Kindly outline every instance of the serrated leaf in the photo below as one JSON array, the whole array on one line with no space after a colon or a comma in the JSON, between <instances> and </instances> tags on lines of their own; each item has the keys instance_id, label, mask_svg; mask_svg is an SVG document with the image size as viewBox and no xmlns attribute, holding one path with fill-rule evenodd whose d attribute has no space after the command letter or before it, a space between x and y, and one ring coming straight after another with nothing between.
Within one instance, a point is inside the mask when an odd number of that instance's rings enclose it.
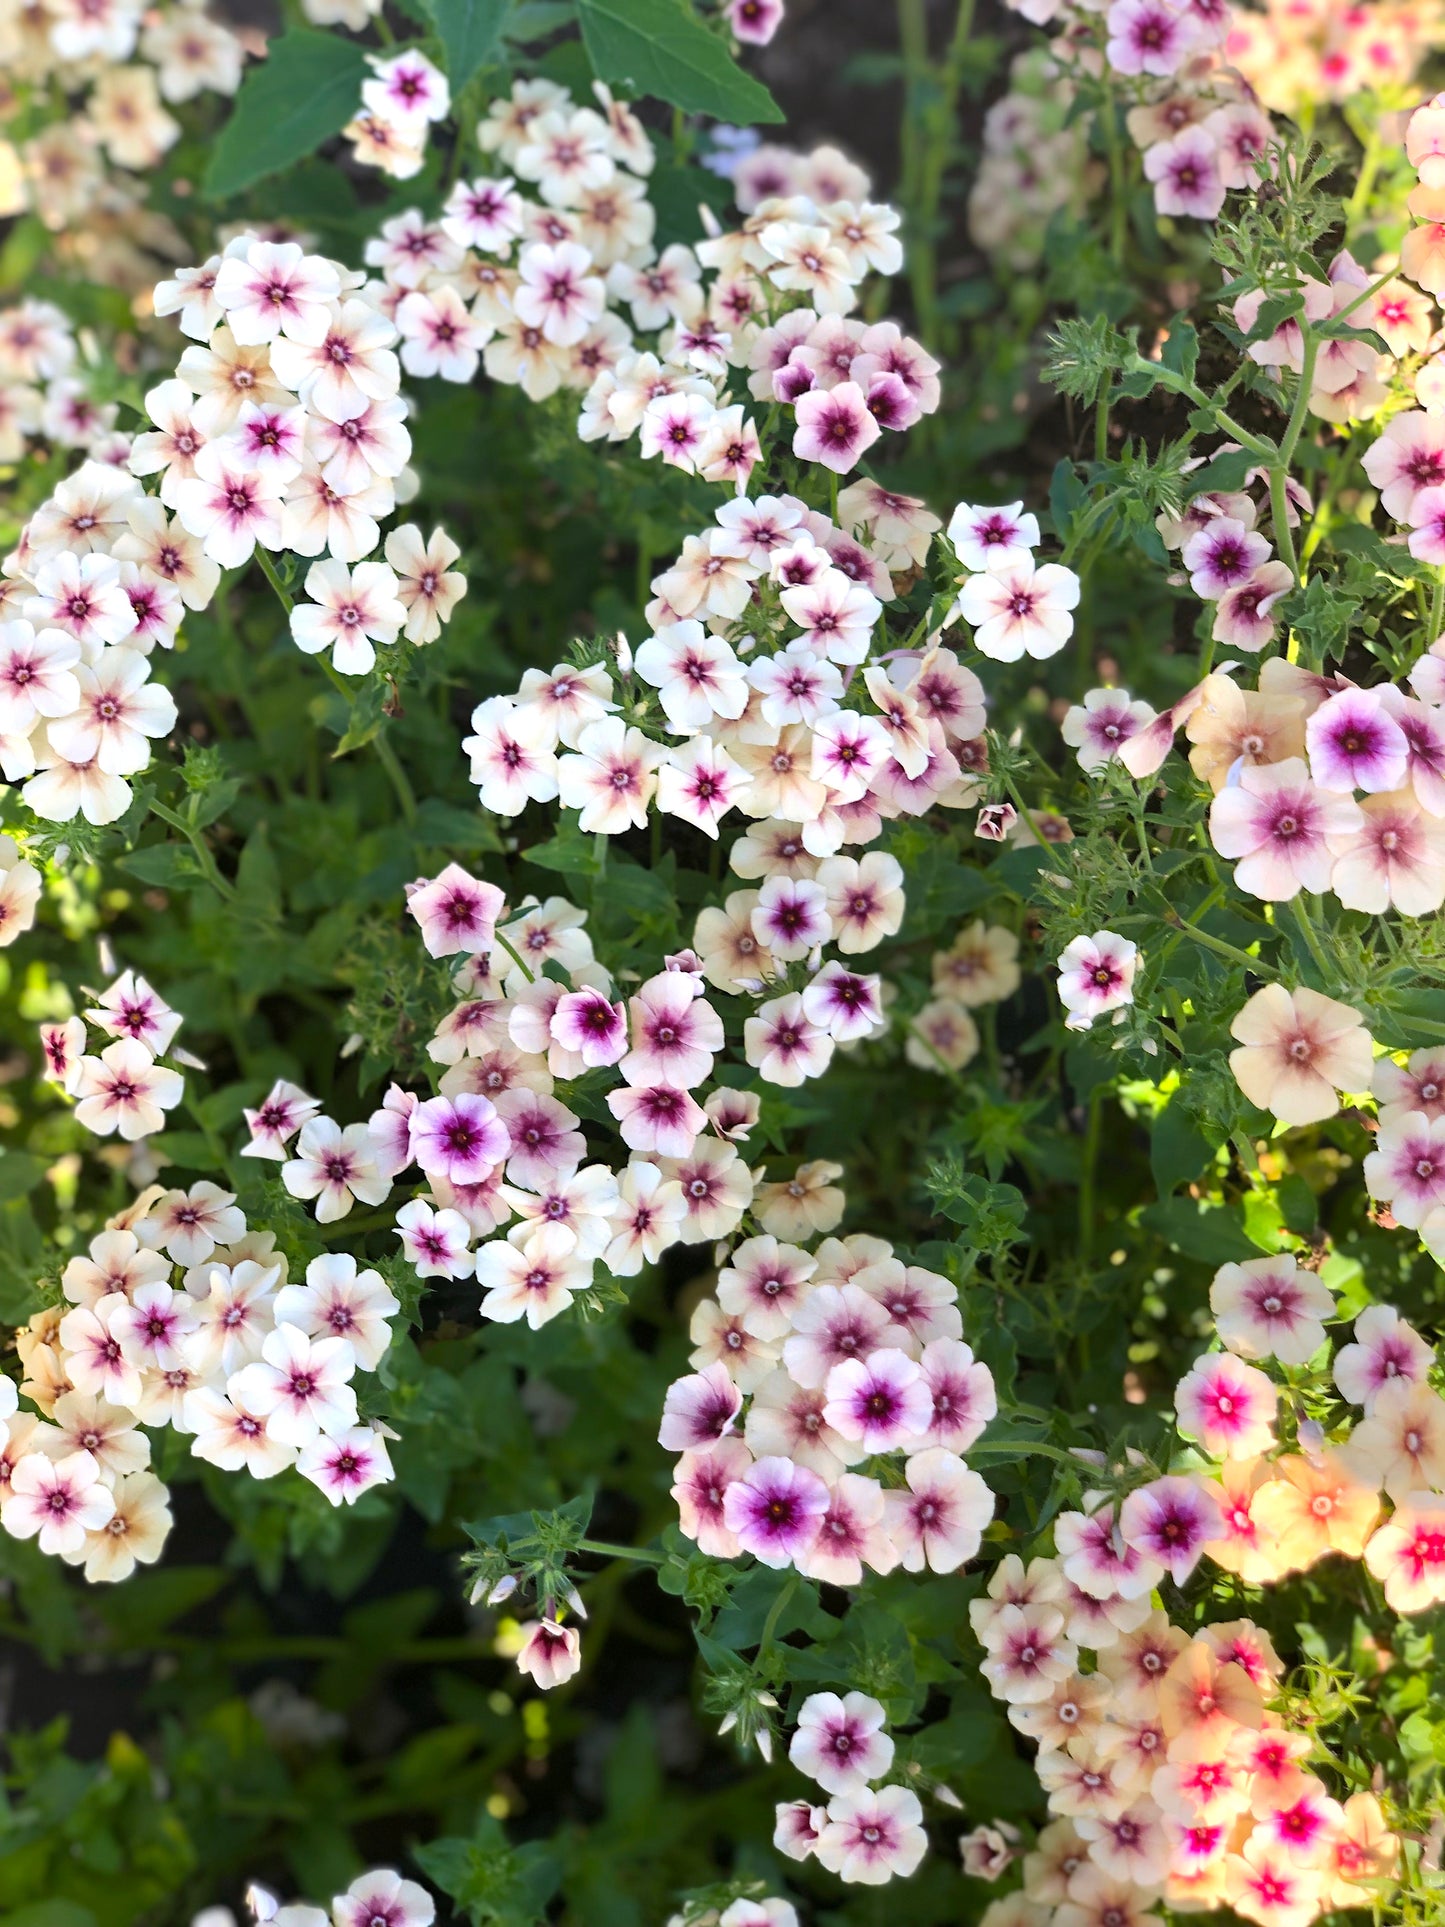
<instances>
[{"instance_id":1,"label":"serrated leaf","mask_svg":"<svg viewBox=\"0 0 1445 1927\"><path fill-rule=\"evenodd\" d=\"M509 0L421 0L421 5L434 24L442 42L446 69L454 97L480 69L497 56L509 10Z\"/></svg>"},{"instance_id":2,"label":"serrated leaf","mask_svg":"<svg viewBox=\"0 0 1445 1927\"><path fill-rule=\"evenodd\" d=\"M687 5L677 0L577 0L584 43L597 78L633 94L648 94L688 112L704 114L737 124L780 121L785 118L766 87L744 72L733 60L721 38L709 31Z\"/></svg>"},{"instance_id":3,"label":"serrated leaf","mask_svg":"<svg viewBox=\"0 0 1445 1927\"><path fill-rule=\"evenodd\" d=\"M362 47L338 34L296 28L271 42L265 61L251 68L237 96L235 106L215 146L203 180L203 193L211 200L222 200L306 157L343 128L359 109L361 85L368 72Z\"/></svg>"}]
</instances>

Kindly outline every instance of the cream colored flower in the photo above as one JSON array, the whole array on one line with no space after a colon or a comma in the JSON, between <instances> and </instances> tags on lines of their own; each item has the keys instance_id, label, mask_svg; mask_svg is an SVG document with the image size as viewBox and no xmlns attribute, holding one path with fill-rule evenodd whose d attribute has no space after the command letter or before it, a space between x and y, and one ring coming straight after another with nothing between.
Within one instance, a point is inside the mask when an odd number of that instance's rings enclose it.
<instances>
[{"instance_id":1,"label":"cream colored flower","mask_svg":"<svg viewBox=\"0 0 1445 1927\"><path fill-rule=\"evenodd\" d=\"M1294 1127L1319 1122L1339 1112L1338 1091L1367 1091L1372 1074L1373 1040L1358 1012L1305 986L1291 993L1279 985L1268 985L1255 994L1235 1017L1230 1033L1242 1047L1230 1053L1230 1069L1247 1099Z\"/></svg>"}]
</instances>

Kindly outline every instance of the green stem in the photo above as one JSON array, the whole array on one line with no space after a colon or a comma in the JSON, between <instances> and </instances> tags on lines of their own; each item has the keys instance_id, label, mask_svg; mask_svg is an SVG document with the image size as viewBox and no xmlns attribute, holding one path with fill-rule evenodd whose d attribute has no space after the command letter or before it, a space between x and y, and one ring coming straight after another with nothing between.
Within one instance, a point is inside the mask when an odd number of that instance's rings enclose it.
<instances>
[{"instance_id":1,"label":"green stem","mask_svg":"<svg viewBox=\"0 0 1445 1927\"><path fill-rule=\"evenodd\" d=\"M666 1563L667 1555L660 1551L643 1548L629 1547L618 1543L589 1539L579 1541L579 1550L602 1558L659 1567Z\"/></svg>"},{"instance_id":2,"label":"green stem","mask_svg":"<svg viewBox=\"0 0 1445 1927\"><path fill-rule=\"evenodd\" d=\"M1097 1088L1090 1094L1079 1190L1078 1214L1079 1256L1084 1263L1088 1262L1091 1250L1095 1207L1095 1182L1102 1116L1102 1092Z\"/></svg>"},{"instance_id":3,"label":"green stem","mask_svg":"<svg viewBox=\"0 0 1445 1927\"><path fill-rule=\"evenodd\" d=\"M496 931L494 941L513 961L523 973L527 980L532 983L537 982L536 974L501 932Z\"/></svg>"},{"instance_id":4,"label":"green stem","mask_svg":"<svg viewBox=\"0 0 1445 1927\"><path fill-rule=\"evenodd\" d=\"M1290 466L1303 429L1308 409L1320 339L1306 326L1301 368L1291 414L1277 453L1269 468L1271 515L1275 540L1281 556L1298 584L1302 579L1289 520L1287 484Z\"/></svg>"},{"instance_id":5,"label":"green stem","mask_svg":"<svg viewBox=\"0 0 1445 1927\"><path fill-rule=\"evenodd\" d=\"M1260 959L1216 937L1174 912L1165 919L1187 933L1200 943L1217 954L1258 974L1271 974Z\"/></svg>"},{"instance_id":6,"label":"green stem","mask_svg":"<svg viewBox=\"0 0 1445 1927\"><path fill-rule=\"evenodd\" d=\"M397 797L404 821L410 826L414 826L417 818L417 803L413 789L386 734L382 730L374 739L378 759L389 778Z\"/></svg>"},{"instance_id":7,"label":"green stem","mask_svg":"<svg viewBox=\"0 0 1445 1927\"><path fill-rule=\"evenodd\" d=\"M153 798L150 806L151 812L181 832L192 848L207 880L226 901L234 901L236 894L235 888L219 871L211 852L200 831L179 814Z\"/></svg>"},{"instance_id":8,"label":"green stem","mask_svg":"<svg viewBox=\"0 0 1445 1927\"><path fill-rule=\"evenodd\" d=\"M1127 220L1128 214L1126 168L1126 159L1120 136L1115 102L1112 94L1107 93L1102 110L1110 179L1111 214L1110 223L1110 254L1115 266L1123 267L1127 246Z\"/></svg>"},{"instance_id":9,"label":"green stem","mask_svg":"<svg viewBox=\"0 0 1445 1927\"><path fill-rule=\"evenodd\" d=\"M294 606L293 600L283 584L277 571L266 550L258 544L254 551L255 557L273 589L289 619Z\"/></svg>"},{"instance_id":10,"label":"green stem","mask_svg":"<svg viewBox=\"0 0 1445 1927\"><path fill-rule=\"evenodd\" d=\"M772 1642L775 1629L786 1607L796 1590L798 1582L795 1574L790 1576L774 1601L765 1621L759 1641L758 1651L760 1659Z\"/></svg>"},{"instance_id":11,"label":"green stem","mask_svg":"<svg viewBox=\"0 0 1445 1927\"><path fill-rule=\"evenodd\" d=\"M1291 901L1290 908L1312 957L1326 984L1335 979L1339 973L1333 970L1320 943L1319 938L1301 895L1297 895Z\"/></svg>"},{"instance_id":12,"label":"green stem","mask_svg":"<svg viewBox=\"0 0 1445 1927\"><path fill-rule=\"evenodd\" d=\"M1431 644L1439 638L1445 617L1445 566L1437 568L1430 609L1428 640Z\"/></svg>"}]
</instances>

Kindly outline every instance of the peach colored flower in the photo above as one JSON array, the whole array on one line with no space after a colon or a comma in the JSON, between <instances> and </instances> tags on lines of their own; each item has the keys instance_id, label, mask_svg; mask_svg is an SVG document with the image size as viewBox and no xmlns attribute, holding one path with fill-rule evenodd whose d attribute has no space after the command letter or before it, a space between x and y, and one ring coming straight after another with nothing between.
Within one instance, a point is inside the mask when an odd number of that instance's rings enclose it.
<instances>
[{"instance_id":1,"label":"peach colored flower","mask_svg":"<svg viewBox=\"0 0 1445 1927\"><path fill-rule=\"evenodd\" d=\"M1373 1041L1358 1012L1305 986L1291 993L1275 983L1259 990L1234 1018L1230 1033L1242 1047L1230 1053L1230 1067L1244 1096L1285 1123L1296 1127L1319 1122L1339 1112L1338 1090L1366 1091L1372 1076Z\"/></svg>"}]
</instances>

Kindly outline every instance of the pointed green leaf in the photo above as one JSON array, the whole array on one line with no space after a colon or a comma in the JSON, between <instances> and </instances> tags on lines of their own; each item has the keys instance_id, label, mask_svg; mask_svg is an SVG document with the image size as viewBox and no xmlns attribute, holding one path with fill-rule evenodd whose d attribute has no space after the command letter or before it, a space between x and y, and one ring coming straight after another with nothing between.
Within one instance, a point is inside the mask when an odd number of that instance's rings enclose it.
<instances>
[{"instance_id":1,"label":"pointed green leaf","mask_svg":"<svg viewBox=\"0 0 1445 1927\"><path fill-rule=\"evenodd\" d=\"M360 87L368 72L362 47L339 35L298 28L272 41L265 60L250 69L237 97L234 109L217 142L203 181L203 191L210 200L222 200L304 158L341 130L360 108Z\"/></svg>"},{"instance_id":2,"label":"pointed green leaf","mask_svg":"<svg viewBox=\"0 0 1445 1927\"><path fill-rule=\"evenodd\" d=\"M598 78L632 95L647 94L692 113L705 114L738 124L782 121L783 115L767 89L737 66L721 38L707 29L684 0L577 0L585 47Z\"/></svg>"}]
</instances>

